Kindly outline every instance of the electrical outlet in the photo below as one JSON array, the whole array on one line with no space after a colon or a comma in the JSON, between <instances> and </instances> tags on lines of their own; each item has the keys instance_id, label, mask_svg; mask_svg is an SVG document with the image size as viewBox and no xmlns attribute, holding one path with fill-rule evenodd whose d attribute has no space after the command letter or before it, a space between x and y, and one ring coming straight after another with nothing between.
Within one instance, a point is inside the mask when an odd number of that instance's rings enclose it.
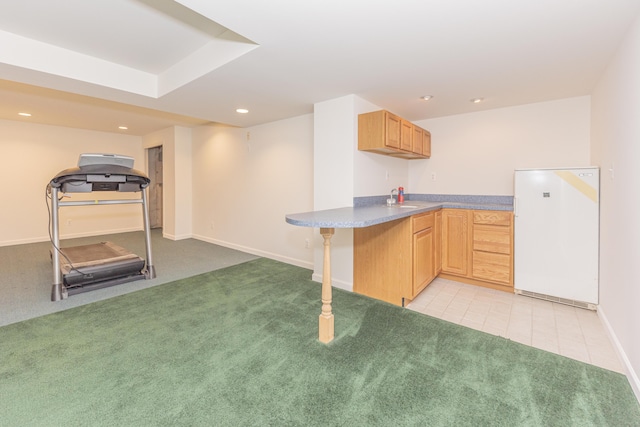
<instances>
[{"instance_id":1,"label":"electrical outlet","mask_svg":"<svg viewBox=\"0 0 640 427\"><path fill-rule=\"evenodd\" d=\"M388 182L389 178L389 173L390 172L386 171L385 176L385 177Z\"/></svg>"},{"instance_id":2,"label":"electrical outlet","mask_svg":"<svg viewBox=\"0 0 640 427\"><path fill-rule=\"evenodd\" d=\"M306 249L310 248L310 241L307 237L307 239L305 239L305 247Z\"/></svg>"},{"instance_id":3,"label":"electrical outlet","mask_svg":"<svg viewBox=\"0 0 640 427\"><path fill-rule=\"evenodd\" d=\"M615 167L614 166L614 162L611 162L611 167L609 168L610 178L612 180L614 180L614 171Z\"/></svg>"},{"instance_id":4,"label":"electrical outlet","mask_svg":"<svg viewBox=\"0 0 640 427\"><path fill-rule=\"evenodd\" d=\"M432 172L431 175L431 177L432 181L436 181L437 177L436 172Z\"/></svg>"},{"instance_id":5,"label":"electrical outlet","mask_svg":"<svg viewBox=\"0 0 640 427\"><path fill-rule=\"evenodd\" d=\"M210 229L213 230L214 228L214 224L213 220L210 224Z\"/></svg>"}]
</instances>

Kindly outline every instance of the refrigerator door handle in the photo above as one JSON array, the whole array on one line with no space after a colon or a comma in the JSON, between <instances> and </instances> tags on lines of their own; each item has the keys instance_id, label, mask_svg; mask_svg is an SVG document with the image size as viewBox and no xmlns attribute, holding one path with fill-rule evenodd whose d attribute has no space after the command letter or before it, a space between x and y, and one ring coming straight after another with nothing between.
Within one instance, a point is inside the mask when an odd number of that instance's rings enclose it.
<instances>
[{"instance_id":1,"label":"refrigerator door handle","mask_svg":"<svg viewBox=\"0 0 640 427\"><path fill-rule=\"evenodd\" d=\"M517 217L518 215L518 198L514 196L513 203L514 212L514 216Z\"/></svg>"}]
</instances>

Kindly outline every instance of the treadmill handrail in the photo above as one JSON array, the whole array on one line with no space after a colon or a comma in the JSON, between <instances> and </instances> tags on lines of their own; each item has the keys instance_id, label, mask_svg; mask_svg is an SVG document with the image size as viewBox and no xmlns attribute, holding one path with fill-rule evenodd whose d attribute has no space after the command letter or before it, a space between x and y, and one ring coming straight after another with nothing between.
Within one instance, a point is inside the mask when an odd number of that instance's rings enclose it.
<instances>
[{"instance_id":1,"label":"treadmill handrail","mask_svg":"<svg viewBox=\"0 0 640 427\"><path fill-rule=\"evenodd\" d=\"M143 203L142 199L121 199L119 200L95 200L73 201L60 201L57 205L61 207L64 206L78 206L101 205L128 204L139 204Z\"/></svg>"}]
</instances>

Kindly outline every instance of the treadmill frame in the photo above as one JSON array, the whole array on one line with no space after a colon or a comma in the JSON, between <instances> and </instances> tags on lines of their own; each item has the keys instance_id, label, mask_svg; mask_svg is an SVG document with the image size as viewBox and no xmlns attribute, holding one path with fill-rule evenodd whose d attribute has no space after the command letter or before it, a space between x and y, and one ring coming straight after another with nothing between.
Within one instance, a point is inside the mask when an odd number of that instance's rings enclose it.
<instances>
[{"instance_id":1,"label":"treadmill frame","mask_svg":"<svg viewBox=\"0 0 640 427\"><path fill-rule=\"evenodd\" d=\"M59 301L73 294L123 283L134 280L138 280L138 278L151 279L155 278L156 274L152 259L149 216L147 206L147 199L146 186L140 186L140 191L141 195L140 199L100 200L68 201L63 201L59 200L60 189L58 185L49 185L51 192L51 212L52 246L53 282L51 292L51 301ZM146 252L146 262L141 277L120 277L110 281L104 281L94 284L87 284L80 288L68 288L64 285L60 262L59 211L59 207L76 206L113 205L117 204L142 204Z\"/></svg>"}]
</instances>

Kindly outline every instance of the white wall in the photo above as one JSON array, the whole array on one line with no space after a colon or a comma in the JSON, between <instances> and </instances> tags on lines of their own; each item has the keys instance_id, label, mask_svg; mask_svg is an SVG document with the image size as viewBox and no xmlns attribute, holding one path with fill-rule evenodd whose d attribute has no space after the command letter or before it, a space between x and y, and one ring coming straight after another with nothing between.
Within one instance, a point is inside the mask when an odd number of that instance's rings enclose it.
<instances>
[{"instance_id":1,"label":"white wall","mask_svg":"<svg viewBox=\"0 0 640 427\"><path fill-rule=\"evenodd\" d=\"M192 186L192 129L183 127L174 127L175 143L173 148L174 166L174 185L176 190L175 199L175 226L173 238L177 240L191 237L192 233L192 219L193 215L192 210L193 197Z\"/></svg>"},{"instance_id":2,"label":"white wall","mask_svg":"<svg viewBox=\"0 0 640 427\"><path fill-rule=\"evenodd\" d=\"M354 183L354 169L353 154L354 136L356 131L354 103L356 98L352 95L347 96L315 104L313 117L314 145L314 182L314 210L321 210L349 206L353 205Z\"/></svg>"},{"instance_id":3,"label":"white wall","mask_svg":"<svg viewBox=\"0 0 640 427\"><path fill-rule=\"evenodd\" d=\"M595 88L592 97L592 134L594 162L602 168L601 182L600 279L600 299L599 312L608 327L623 357L636 396L640 399L640 311L640 272L637 267L638 257L640 253L640 176L638 169L640 162L640 72L640 17L630 29L624 42Z\"/></svg>"},{"instance_id":4,"label":"white wall","mask_svg":"<svg viewBox=\"0 0 640 427\"><path fill-rule=\"evenodd\" d=\"M412 160L409 164L409 185L405 191L411 193L489 195L513 195L513 170L519 168L590 166L590 98L586 96L477 112L414 122L432 133L432 157L427 160ZM436 173L436 180L432 181L432 173Z\"/></svg>"},{"instance_id":5,"label":"white wall","mask_svg":"<svg viewBox=\"0 0 640 427\"><path fill-rule=\"evenodd\" d=\"M134 157L136 169L145 170L145 161L140 137L12 121L0 120L0 182L3 182L2 205L0 212L0 245L4 246L49 240L48 231L48 213L45 201L45 187L59 171L77 166L78 156L83 153L115 153ZM142 230L142 218L140 205L112 205L106 206L60 207L60 239L75 237ZM100 193L100 198L140 198L139 193L114 193ZM96 199L96 192L87 195L73 194L70 200Z\"/></svg>"},{"instance_id":6,"label":"white wall","mask_svg":"<svg viewBox=\"0 0 640 427\"><path fill-rule=\"evenodd\" d=\"M199 239L309 268L313 265L313 247L306 248L306 240L313 244L313 229L291 225L285 222L285 214L313 210L313 115L306 115L245 129L217 125L203 126L192 130L193 236Z\"/></svg>"},{"instance_id":7,"label":"white wall","mask_svg":"<svg viewBox=\"0 0 640 427\"><path fill-rule=\"evenodd\" d=\"M142 146L146 149L163 146L163 237L174 240L178 240L191 237L192 233L192 201L193 197L191 163L192 155L191 129L182 127L170 127L144 136Z\"/></svg>"},{"instance_id":8,"label":"white wall","mask_svg":"<svg viewBox=\"0 0 640 427\"><path fill-rule=\"evenodd\" d=\"M314 129L314 149L313 158L314 170L313 189L314 199L313 210L320 210L352 206L354 191L354 140L356 133L355 97L351 95L315 104L313 117ZM331 273L332 285L346 289L352 289L353 265L353 233L351 229L343 229L337 228L331 240ZM319 234L319 230L315 229L313 280L322 281L324 256L322 239Z\"/></svg>"}]
</instances>

